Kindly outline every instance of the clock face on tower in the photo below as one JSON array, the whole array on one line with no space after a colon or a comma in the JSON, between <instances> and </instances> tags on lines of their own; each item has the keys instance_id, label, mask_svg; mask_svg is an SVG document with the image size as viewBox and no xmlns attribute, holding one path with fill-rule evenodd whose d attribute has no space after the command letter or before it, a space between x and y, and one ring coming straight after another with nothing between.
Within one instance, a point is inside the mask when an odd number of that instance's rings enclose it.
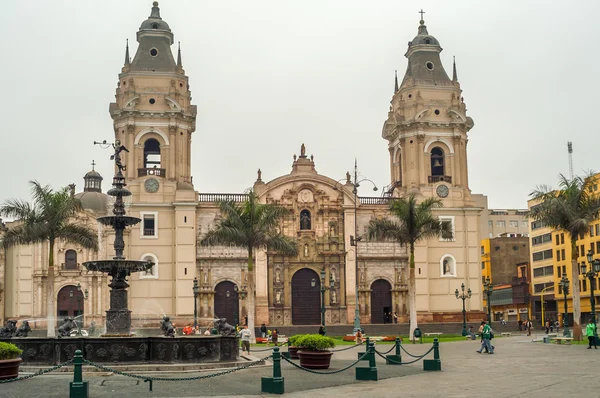
<instances>
[{"instance_id":1,"label":"clock face on tower","mask_svg":"<svg viewBox=\"0 0 600 398\"><path fill-rule=\"evenodd\" d=\"M157 179L153 178L149 178L149 179L145 181L145 187L146 191L150 193L154 193L158 191L159 187L159 183Z\"/></svg>"},{"instance_id":2,"label":"clock face on tower","mask_svg":"<svg viewBox=\"0 0 600 398\"><path fill-rule=\"evenodd\" d=\"M447 197L449 193L449 189L448 186L444 185L438 185L436 189L436 192L438 196L442 198L446 198Z\"/></svg>"}]
</instances>

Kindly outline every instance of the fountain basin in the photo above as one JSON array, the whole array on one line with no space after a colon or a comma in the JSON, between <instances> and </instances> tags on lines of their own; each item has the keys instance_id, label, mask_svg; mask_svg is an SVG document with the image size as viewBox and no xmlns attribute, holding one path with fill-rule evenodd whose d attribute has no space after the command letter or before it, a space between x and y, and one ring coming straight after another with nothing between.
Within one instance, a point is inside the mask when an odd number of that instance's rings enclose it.
<instances>
[{"instance_id":1,"label":"fountain basin","mask_svg":"<svg viewBox=\"0 0 600 398\"><path fill-rule=\"evenodd\" d=\"M104 225L109 226L122 226L123 228L134 225L138 224L141 220L140 218L122 215L118 216L105 216L97 218L97 221Z\"/></svg>"},{"instance_id":2,"label":"fountain basin","mask_svg":"<svg viewBox=\"0 0 600 398\"><path fill-rule=\"evenodd\" d=\"M234 361L239 359L239 345L238 338L214 335L209 336L163 337L143 337L97 338L76 337L66 338L22 338L0 339L16 345L23 350L22 357L24 364L55 365L67 361L73 357L76 350L81 350L85 359L98 363L208 363L224 361Z\"/></svg>"},{"instance_id":3,"label":"fountain basin","mask_svg":"<svg viewBox=\"0 0 600 398\"><path fill-rule=\"evenodd\" d=\"M151 268L154 264L153 262L141 260L129 260L119 259L117 260L114 259L110 260L99 260L84 262L83 265L90 271L97 271L113 275L124 272L128 275L131 273L145 271Z\"/></svg>"}]
</instances>

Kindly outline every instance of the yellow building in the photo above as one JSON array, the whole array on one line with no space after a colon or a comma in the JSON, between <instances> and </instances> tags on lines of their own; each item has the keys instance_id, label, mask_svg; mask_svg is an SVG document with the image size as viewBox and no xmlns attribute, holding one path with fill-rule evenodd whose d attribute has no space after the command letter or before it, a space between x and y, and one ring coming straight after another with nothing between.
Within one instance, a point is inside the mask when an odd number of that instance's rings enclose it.
<instances>
[{"instance_id":1,"label":"yellow building","mask_svg":"<svg viewBox=\"0 0 600 398\"><path fill-rule=\"evenodd\" d=\"M559 283L564 274L568 278L572 286L571 248L569 235L563 231L557 231L530 219L531 259L531 273L534 315L541 321L541 301L542 289L546 301L544 309L546 319L558 319L562 323L564 308L564 295ZM587 262L587 254L590 250L594 258L600 258L600 221L597 216L590 226L588 234L578 237L576 251L577 263L580 268L578 281L580 292L581 323L585 324L589 318L591 310L590 297L591 290L590 282L581 272L581 265L585 264L589 270L590 266ZM567 295L567 311L569 315L569 325L572 325L573 318L572 287ZM592 195L599 195L598 183L593 183L592 188ZM531 199L528 203L528 208L532 207L537 203ZM599 294L598 289L599 281L596 280L595 296ZM593 175L594 180L600 178L600 173Z\"/></svg>"}]
</instances>

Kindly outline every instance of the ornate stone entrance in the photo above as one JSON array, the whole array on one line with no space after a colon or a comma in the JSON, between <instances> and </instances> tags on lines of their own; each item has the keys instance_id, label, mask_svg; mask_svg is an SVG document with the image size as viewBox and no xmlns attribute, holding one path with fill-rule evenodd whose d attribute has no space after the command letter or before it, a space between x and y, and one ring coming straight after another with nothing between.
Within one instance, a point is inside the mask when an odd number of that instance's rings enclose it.
<instances>
[{"instance_id":1,"label":"ornate stone entrance","mask_svg":"<svg viewBox=\"0 0 600 398\"><path fill-rule=\"evenodd\" d=\"M309 268L305 268L296 272L292 278L292 324L297 325L319 325L321 321L320 318L320 278L318 274ZM315 282L315 288L311 287L311 283L314 278Z\"/></svg>"},{"instance_id":2,"label":"ornate stone entrance","mask_svg":"<svg viewBox=\"0 0 600 398\"><path fill-rule=\"evenodd\" d=\"M57 297L57 315L59 322L65 317L75 317L82 314L84 305L83 300L83 292L77 290L77 287L73 285L68 285L59 290Z\"/></svg>"},{"instance_id":3,"label":"ornate stone entrance","mask_svg":"<svg viewBox=\"0 0 600 398\"><path fill-rule=\"evenodd\" d=\"M235 289L235 283L228 281L223 281L216 285L214 299L214 316L217 318L226 318L227 322L233 325L239 324L239 316L240 318L239 306L238 293Z\"/></svg>"},{"instance_id":4,"label":"ornate stone entrance","mask_svg":"<svg viewBox=\"0 0 600 398\"><path fill-rule=\"evenodd\" d=\"M371 323L376 324L380 324L393 321L391 318L386 322L384 314L393 312L392 307L391 285L387 280L381 279L376 279L371 286Z\"/></svg>"}]
</instances>

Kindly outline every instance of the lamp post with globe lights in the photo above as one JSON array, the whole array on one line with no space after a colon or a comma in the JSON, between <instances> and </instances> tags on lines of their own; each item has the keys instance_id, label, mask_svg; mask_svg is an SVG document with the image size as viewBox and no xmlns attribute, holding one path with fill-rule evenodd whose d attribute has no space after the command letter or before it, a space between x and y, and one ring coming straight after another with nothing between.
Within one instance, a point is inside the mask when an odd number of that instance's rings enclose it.
<instances>
[{"instance_id":1,"label":"lamp post with globe lights","mask_svg":"<svg viewBox=\"0 0 600 398\"><path fill-rule=\"evenodd\" d=\"M465 285L463 282L461 285L461 291L463 292L459 293L458 287L457 290L456 288L455 295L457 299L462 299L462 307L463 321L463 325L462 336L467 336L468 332L466 326L466 314L465 301L466 299L470 299L472 295L471 289L469 287L466 293L465 292Z\"/></svg>"}]
</instances>

